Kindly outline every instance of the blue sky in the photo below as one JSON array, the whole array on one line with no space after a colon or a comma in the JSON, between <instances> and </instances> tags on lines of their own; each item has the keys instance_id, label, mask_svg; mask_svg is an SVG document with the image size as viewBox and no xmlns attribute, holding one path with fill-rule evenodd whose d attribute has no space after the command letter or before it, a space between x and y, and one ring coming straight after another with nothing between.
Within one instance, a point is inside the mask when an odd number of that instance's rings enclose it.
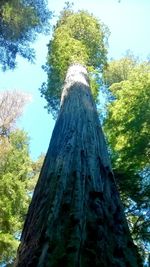
<instances>
[{"instance_id":1,"label":"blue sky","mask_svg":"<svg viewBox=\"0 0 150 267\"><path fill-rule=\"evenodd\" d=\"M136 56L138 56L144 60L150 53L150 0L121 0L120 4L117 0L94 0L90 1L84 0L75 0L74 5L75 9L85 9L92 13L109 27L111 34L109 38L109 46L108 51L109 58L113 58L117 59L123 56L129 48ZM44 107L46 103L45 100L40 97L40 93L38 89L47 78L40 66L46 62L47 48L46 44L49 42L50 36L44 36L40 35L33 46L36 51L36 64L31 64L18 56L18 66L14 71L0 72L0 91L17 89L28 93L32 96L32 100L26 107L23 114L18 123L18 127L27 131L30 138L30 150L32 158L36 159L42 152L46 153L54 125L51 115L49 115ZM49 0L49 6L51 10L55 10L57 16L64 5L64 1L60 0ZM56 21L56 17L53 21Z\"/></svg>"}]
</instances>

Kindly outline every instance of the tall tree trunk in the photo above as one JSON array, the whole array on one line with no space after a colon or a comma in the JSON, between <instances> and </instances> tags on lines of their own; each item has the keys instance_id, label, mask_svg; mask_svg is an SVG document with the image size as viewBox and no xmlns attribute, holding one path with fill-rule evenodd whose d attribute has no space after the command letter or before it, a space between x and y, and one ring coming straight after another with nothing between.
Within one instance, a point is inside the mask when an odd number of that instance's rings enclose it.
<instances>
[{"instance_id":1,"label":"tall tree trunk","mask_svg":"<svg viewBox=\"0 0 150 267\"><path fill-rule=\"evenodd\" d=\"M71 66L68 70L62 95L60 112L53 132L50 144L33 197L29 210L22 235L16 263L16 267L63 267L133 267L142 266L135 246L132 241L119 197L109 160L104 137L100 125L95 104L90 93L89 83L86 69L82 66L77 64Z\"/></svg>"}]
</instances>

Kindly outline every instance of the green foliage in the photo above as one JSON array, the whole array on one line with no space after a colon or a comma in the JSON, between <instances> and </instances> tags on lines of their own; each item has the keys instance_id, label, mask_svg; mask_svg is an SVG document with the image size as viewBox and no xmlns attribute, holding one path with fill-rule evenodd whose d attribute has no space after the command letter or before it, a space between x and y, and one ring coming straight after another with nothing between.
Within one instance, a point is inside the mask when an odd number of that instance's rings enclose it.
<instances>
[{"instance_id":1,"label":"green foliage","mask_svg":"<svg viewBox=\"0 0 150 267\"><path fill-rule=\"evenodd\" d=\"M149 180L150 176L150 146L149 148L150 133L150 66L149 62L140 63L132 57L126 57L117 61L111 61L104 73L103 77L105 86L108 86L111 96L111 100L108 105L108 112L104 127L107 138L110 148L114 172L122 197L133 238L138 245L142 254L145 256L148 250L148 244L150 240L149 226L150 222L148 213L148 209L150 196L150 184Z\"/></svg>"},{"instance_id":2,"label":"green foliage","mask_svg":"<svg viewBox=\"0 0 150 267\"><path fill-rule=\"evenodd\" d=\"M0 1L0 26L1 24L0 31L0 62L4 71L9 68L14 68L16 64L16 57L18 54L29 60L34 60L34 50L30 47L30 43L36 39L37 33L43 32L47 31L49 26L48 21L51 16L51 12L47 8L47 0L10 0Z\"/></svg>"},{"instance_id":3,"label":"green foliage","mask_svg":"<svg viewBox=\"0 0 150 267\"><path fill-rule=\"evenodd\" d=\"M16 250L18 246L23 222L25 217L30 200L42 162L43 157L41 156L35 163L30 159L29 152L29 139L26 133L20 130L15 130L16 121L22 114L24 106L30 97L19 91L6 91L0 93L0 164L0 212L1 216L0 221L0 263L6 263L12 261L16 254Z\"/></svg>"},{"instance_id":4,"label":"green foliage","mask_svg":"<svg viewBox=\"0 0 150 267\"><path fill-rule=\"evenodd\" d=\"M106 57L107 53L106 46L106 42L108 34L108 29L92 15L85 11L74 12L68 7L62 11L58 21L54 29L53 36L48 46L48 51L47 64L45 68L48 74L48 83L44 85L41 89L41 93L46 99L48 103L47 105L48 111L55 111L58 109L60 100L61 93L61 89L65 78L66 72L69 66L74 63L80 63L86 66L90 73L90 77L92 77L92 89L95 97L99 96L98 95L98 86L96 85L98 80L98 72L102 71L103 68L106 64Z\"/></svg>"},{"instance_id":5,"label":"green foliage","mask_svg":"<svg viewBox=\"0 0 150 267\"><path fill-rule=\"evenodd\" d=\"M0 260L1 262L9 260L13 257L17 247L18 243L18 236L20 233L25 214L29 203L29 198L27 194L28 183L29 175L31 172L31 161L29 156L28 145L28 139L25 133L22 131L17 130L17 131L10 133L9 139L5 137L0 139L0 154L1 158L0 167L0 193L1 197L0 202L1 217L0 224L0 253L1 257ZM5 152L3 149L5 143Z\"/></svg>"},{"instance_id":6,"label":"green foliage","mask_svg":"<svg viewBox=\"0 0 150 267\"><path fill-rule=\"evenodd\" d=\"M116 83L118 83L122 81L128 80L129 75L132 69L136 66L137 62L137 61L133 55L130 55L128 52L127 56L124 57L118 60L114 60L110 61L106 68L104 69L103 76L104 81L106 86L109 87L113 84Z\"/></svg>"},{"instance_id":7,"label":"green foliage","mask_svg":"<svg viewBox=\"0 0 150 267\"><path fill-rule=\"evenodd\" d=\"M16 251L19 244L19 239L29 203L31 198L31 194L33 191L43 160L43 155L35 162L32 161L29 155L29 139L27 135L24 131L16 130L10 133L9 137L0 136L0 159L1 157L0 166L0 196L1 194L0 203L1 218L0 221L0 263L8 262L14 259L16 255Z\"/></svg>"},{"instance_id":8,"label":"green foliage","mask_svg":"<svg viewBox=\"0 0 150 267\"><path fill-rule=\"evenodd\" d=\"M15 130L16 122L18 118L22 115L23 109L26 103L30 100L30 96L18 91L5 91L0 93L0 166L0 212L1 216L0 221L0 264L6 264L10 267L16 255L16 251L19 244L19 240L23 224L31 197L42 163L44 156L41 155L37 161L33 162L29 155L29 139L26 133L20 130Z\"/></svg>"},{"instance_id":9,"label":"green foliage","mask_svg":"<svg viewBox=\"0 0 150 267\"><path fill-rule=\"evenodd\" d=\"M149 164L150 146L149 148L150 130L150 126L149 122L150 114L150 67L149 63L145 63L135 66L128 74L128 79L115 83L111 85L110 89L113 95L117 99L109 104L109 111L107 120L105 124L105 128L108 138L110 144L113 151L113 158L115 161L115 168L126 169L131 169L135 171L141 170Z\"/></svg>"}]
</instances>

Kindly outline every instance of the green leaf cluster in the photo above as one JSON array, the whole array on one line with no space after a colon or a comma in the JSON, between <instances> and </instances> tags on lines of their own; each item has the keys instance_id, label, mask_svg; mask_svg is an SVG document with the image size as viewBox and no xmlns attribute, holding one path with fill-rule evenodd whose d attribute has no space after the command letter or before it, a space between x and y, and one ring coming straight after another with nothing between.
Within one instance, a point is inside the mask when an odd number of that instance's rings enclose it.
<instances>
[{"instance_id":1,"label":"green leaf cluster","mask_svg":"<svg viewBox=\"0 0 150 267\"><path fill-rule=\"evenodd\" d=\"M0 212L1 216L0 217L0 264L9 262L13 261L16 255L16 251L19 244L19 240L21 232L27 211L31 198L32 193L40 171L44 156L42 154L37 161L33 162L30 157L29 152L29 139L27 135L24 131L20 130L16 130L11 132L8 137L0 136L0 159L1 157L0 166Z\"/></svg>"},{"instance_id":2,"label":"green leaf cluster","mask_svg":"<svg viewBox=\"0 0 150 267\"><path fill-rule=\"evenodd\" d=\"M132 52L127 52L127 55L124 57L118 60L114 60L110 61L106 68L104 69L103 76L104 81L106 86L109 87L113 84L116 83L118 83L122 81L128 80L128 78L132 69L133 70L134 66L135 67L137 63L137 59L130 53Z\"/></svg>"},{"instance_id":3,"label":"green leaf cluster","mask_svg":"<svg viewBox=\"0 0 150 267\"><path fill-rule=\"evenodd\" d=\"M33 162L30 157L29 152L29 138L25 132L16 128L16 121L22 114L24 106L29 98L30 97L18 91L5 91L0 94L0 197L0 264L11 262L13 261L16 254L16 250L18 246L22 227L33 190L42 164L43 156L40 157L37 161Z\"/></svg>"},{"instance_id":4,"label":"green leaf cluster","mask_svg":"<svg viewBox=\"0 0 150 267\"><path fill-rule=\"evenodd\" d=\"M0 166L0 196L1 194L0 205L1 216L0 223L0 256L1 254L0 262L3 262L9 260L13 257L19 242L18 239L22 226L22 225L29 201L28 190L28 183L29 175L31 172L31 161L29 156L28 145L28 137L23 131L17 130L9 135L9 139L5 137L0 137L0 155L1 159Z\"/></svg>"},{"instance_id":5,"label":"green leaf cluster","mask_svg":"<svg viewBox=\"0 0 150 267\"><path fill-rule=\"evenodd\" d=\"M47 9L47 0L37 0L2 0L0 3L0 26L1 24L0 31L0 62L2 66L3 70L9 69L10 68L14 68L16 64L16 58L17 54L18 54L32 61L34 58L34 50L30 47L30 43L34 41L38 33L47 31L49 27L49 20L51 16L51 12Z\"/></svg>"},{"instance_id":6,"label":"green leaf cluster","mask_svg":"<svg viewBox=\"0 0 150 267\"><path fill-rule=\"evenodd\" d=\"M17 0L13 0L15 1L7 1L3 4L1 8L2 12L2 18L3 24L8 25L9 25L9 30L8 28L6 38L13 40L17 40L20 36L20 34L26 32L29 27L34 27L38 25L39 23L39 19L36 15L36 10L32 10L34 9L30 6L26 6L21 2ZM9 31L12 29L13 29L13 31Z\"/></svg>"},{"instance_id":7,"label":"green leaf cluster","mask_svg":"<svg viewBox=\"0 0 150 267\"><path fill-rule=\"evenodd\" d=\"M92 86L92 90L95 97L95 99L98 95L98 73L102 71L102 70L106 64L107 58L107 54L106 43L108 35L108 30L104 24L100 22L92 15L85 11L81 11L75 12L68 8L63 10L55 27L52 38L49 43L48 48L48 52L46 69L48 76L48 83L41 88L41 92L48 102L47 107L49 111L53 110L54 111L58 109L60 100L61 93L61 89L65 78L66 72L69 66L74 63L78 63L82 64L86 66L90 73L90 77Z\"/></svg>"},{"instance_id":8,"label":"green leaf cluster","mask_svg":"<svg viewBox=\"0 0 150 267\"><path fill-rule=\"evenodd\" d=\"M148 166L149 162L150 150L149 144L150 136L150 64L146 62L144 63L138 64L133 68L128 71L127 78L118 82L113 83L110 87L111 92L115 98L115 100L109 104L109 108L108 117L105 124L105 130L107 134L109 142L113 151L113 156L115 160L115 164L116 168L131 169L136 172Z\"/></svg>"},{"instance_id":9,"label":"green leaf cluster","mask_svg":"<svg viewBox=\"0 0 150 267\"><path fill-rule=\"evenodd\" d=\"M150 63L146 61L144 62L137 61L134 57L127 56L119 60L111 61L103 74L104 85L111 94L111 100L108 104L107 117L105 121L104 128L110 149L113 167L115 175L121 194L124 205L126 208L126 212L133 238L140 248L141 253L146 255L150 241L150 236L149 229L150 221L148 213L150 194L150 111Z\"/></svg>"}]
</instances>

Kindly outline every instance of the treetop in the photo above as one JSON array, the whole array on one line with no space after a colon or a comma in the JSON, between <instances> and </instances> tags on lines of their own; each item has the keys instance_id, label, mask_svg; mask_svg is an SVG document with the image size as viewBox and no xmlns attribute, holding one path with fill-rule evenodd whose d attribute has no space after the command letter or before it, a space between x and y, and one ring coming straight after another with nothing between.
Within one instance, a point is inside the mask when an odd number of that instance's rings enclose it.
<instances>
[{"instance_id":1,"label":"treetop","mask_svg":"<svg viewBox=\"0 0 150 267\"><path fill-rule=\"evenodd\" d=\"M74 63L79 63L87 67L89 74L93 94L96 100L98 94L98 90L99 74L103 69L106 64L107 60L107 48L108 28L101 22L91 14L86 11L82 10L75 12L71 9L65 8L60 14L60 16L54 28L53 35L48 45L48 50L47 63L45 69L48 75L48 79L47 84L44 84L41 89L41 94L46 98L48 111L57 111L59 107L61 92L62 87L65 79L66 72L69 66Z\"/></svg>"}]
</instances>

